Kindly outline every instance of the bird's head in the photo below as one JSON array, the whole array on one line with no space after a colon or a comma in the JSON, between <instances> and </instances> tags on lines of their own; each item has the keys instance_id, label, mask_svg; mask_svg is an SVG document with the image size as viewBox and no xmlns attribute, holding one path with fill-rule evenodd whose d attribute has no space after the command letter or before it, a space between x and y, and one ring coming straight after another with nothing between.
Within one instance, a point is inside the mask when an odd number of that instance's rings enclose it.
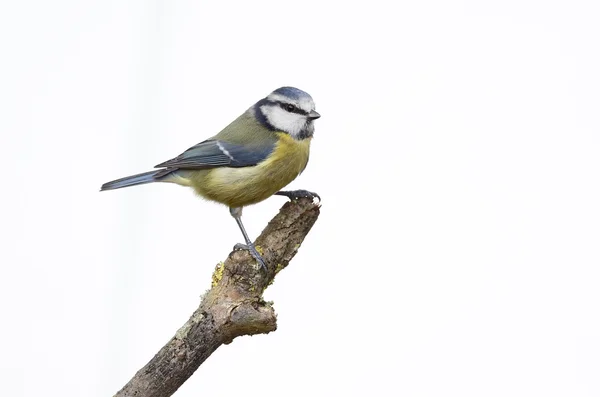
<instances>
[{"instance_id":1,"label":"bird's head","mask_svg":"<svg viewBox=\"0 0 600 397\"><path fill-rule=\"evenodd\" d=\"M292 87L281 87L274 91L265 98L256 103L254 107L255 115L260 122L269 129L284 132L296 139L304 139L312 136L314 131L314 126L313 121L319 118L320 114L315 111L315 105L311 96L307 93L299 89Z\"/></svg>"}]
</instances>

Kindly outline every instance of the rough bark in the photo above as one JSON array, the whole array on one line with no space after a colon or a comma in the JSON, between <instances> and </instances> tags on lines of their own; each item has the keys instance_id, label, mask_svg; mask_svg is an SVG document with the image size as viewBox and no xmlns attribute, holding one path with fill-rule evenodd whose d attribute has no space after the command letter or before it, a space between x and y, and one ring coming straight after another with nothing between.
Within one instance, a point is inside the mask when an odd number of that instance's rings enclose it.
<instances>
[{"instance_id":1,"label":"rough bark","mask_svg":"<svg viewBox=\"0 0 600 397\"><path fill-rule=\"evenodd\" d=\"M311 200L305 198L286 203L269 223L255 243L261 252L267 267L266 272L259 267L247 251L232 251L224 263L219 263L214 271L211 289L202 297L199 307L173 337L115 396L120 397L164 397L172 395L221 344L229 344L236 336L266 333L276 330L276 315L271 305L263 300L262 296L264 291L273 281L276 274L288 265L318 217L320 207Z\"/></svg>"}]
</instances>

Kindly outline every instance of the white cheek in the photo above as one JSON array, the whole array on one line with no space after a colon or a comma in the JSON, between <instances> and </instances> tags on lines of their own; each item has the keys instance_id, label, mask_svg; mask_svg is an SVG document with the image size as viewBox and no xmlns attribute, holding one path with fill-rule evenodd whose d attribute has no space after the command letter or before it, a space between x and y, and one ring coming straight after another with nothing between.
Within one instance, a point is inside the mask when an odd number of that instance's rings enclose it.
<instances>
[{"instance_id":1,"label":"white cheek","mask_svg":"<svg viewBox=\"0 0 600 397\"><path fill-rule=\"evenodd\" d=\"M298 136L305 126L305 118L301 115L288 112L279 107L272 107L267 109L266 114L265 114L270 124L278 130L281 130L286 132L293 136Z\"/></svg>"}]
</instances>

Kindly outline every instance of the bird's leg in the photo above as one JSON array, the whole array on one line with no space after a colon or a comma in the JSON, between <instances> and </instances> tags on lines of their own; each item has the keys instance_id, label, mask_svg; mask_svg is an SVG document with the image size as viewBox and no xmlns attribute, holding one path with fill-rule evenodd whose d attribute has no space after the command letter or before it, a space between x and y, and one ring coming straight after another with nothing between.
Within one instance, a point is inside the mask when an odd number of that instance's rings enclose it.
<instances>
[{"instance_id":1,"label":"bird's leg","mask_svg":"<svg viewBox=\"0 0 600 397\"><path fill-rule=\"evenodd\" d=\"M242 212L243 207L230 207L230 213L236 221L242 233L245 240L246 244L239 243L234 246L234 250L248 250L250 253L257 261L264 270L267 271L267 268L265 264L263 259L256 249L254 245L250 239L245 229L241 220Z\"/></svg>"},{"instance_id":2,"label":"bird's leg","mask_svg":"<svg viewBox=\"0 0 600 397\"><path fill-rule=\"evenodd\" d=\"M305 190L296 190L292 191L279 191L274 194L288 197L291 200L302 198L308 198L312 199L316 198L320 201L321 201L320 196L316 193Z\"/></svg>"}]
</instances>

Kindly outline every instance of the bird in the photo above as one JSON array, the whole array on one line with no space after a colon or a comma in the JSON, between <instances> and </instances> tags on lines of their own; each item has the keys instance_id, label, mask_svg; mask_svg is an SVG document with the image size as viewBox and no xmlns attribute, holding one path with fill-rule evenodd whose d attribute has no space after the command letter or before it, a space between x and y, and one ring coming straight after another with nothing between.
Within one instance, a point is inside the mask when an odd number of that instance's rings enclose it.
<instances>
[{"instance_id":1,"label":"bird","mask_svg":"<svg viewBox=\"0 0 600 397\"><path fill-rule=\"evenodd\" d=\"M217 134L191 147L176 157L156 165L154 170L114 180L103 184L100 190L104 191L157 182L165 182L190 187L202 198L226 205L244 237L245 244L235 244L234 250L247 250L263 269L267 269L264 260L249 237L242 222L243 207L258 203L274 195L285 196L292 200L304 197L321 199L318 194L305 190L285 191L281 190L303 172L309 160L310 145L314 132L314 121L321 116L315 109L315 103L309 94L295 87L286 86L277 89L254 104Z\"/></svg>"}]
</instances>

